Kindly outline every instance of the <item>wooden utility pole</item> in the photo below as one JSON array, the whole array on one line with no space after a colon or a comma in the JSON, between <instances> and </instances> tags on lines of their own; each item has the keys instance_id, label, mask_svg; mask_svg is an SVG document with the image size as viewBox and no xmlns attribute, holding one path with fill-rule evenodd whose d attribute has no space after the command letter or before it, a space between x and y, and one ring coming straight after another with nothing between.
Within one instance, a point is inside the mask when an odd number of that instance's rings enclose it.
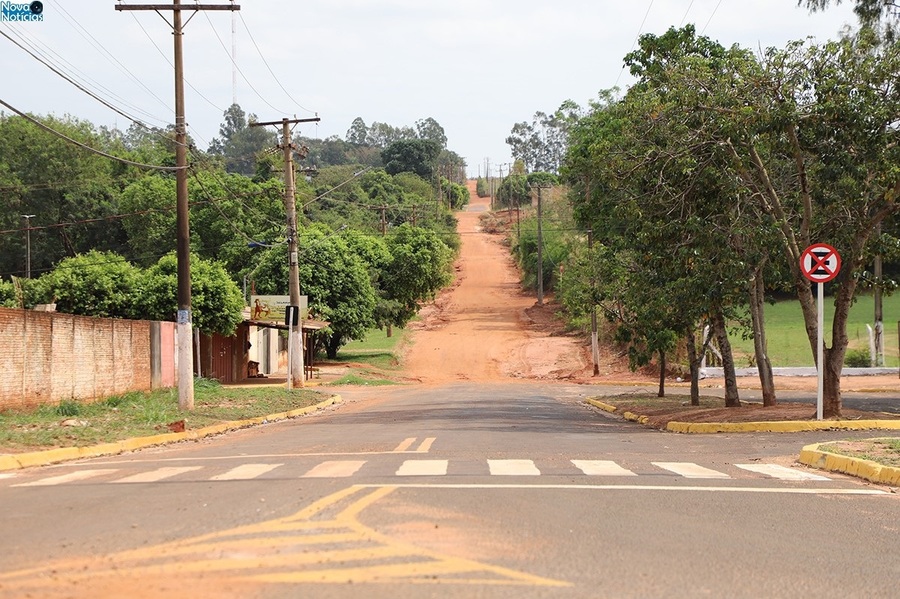
<instances>
[{"instance_id":1,"label":"wooden utility pole","mask_svg":"<svg viewBox=\"0 0 900 599\"><path fill-rule=\"evenodd\" d=\"M176 167L177 289L177 306L176 333L178 353L178 378L179 410L192 410L194 406L191 299L189 207L188 199L186 127L184 97L183 51L182 46L183 33L182 10L196 11L240 11L240 6L234 3L218 5L210 4L192 4L182 8L180 0L176 0L171 4L145 4L133 5L115 4L115 11L153 10L158 13L171 10L173 14L172 26L174 42L175 135Z\"/></svg>"},{"instance_id":2,"label":"wooden utility pole","mask_svg":"<svg viewBox=\"0 0 900 599\"><path fill-rule=\"evenodd\" d=\"M298 251L298 235L293 160L293 149L290 125L303 122L319 122L320 117L305 119L290 119L284 118L280 121L250 123L250 126L258 126L281 125L282 133L282 141L279 147L283 150L284 164L284 178L285 190L283 200L286 214L288 241L289 269L289 300L291 306L300 306L301 298L299 280ZM289 375L288 380L288 388L303 387L305 382L303 341L302 336L302 315L297 322L291 322Z\"/></svg>"},{"instance_id":3,"label":"wooden utility pole","mask_svg":"<svg viewBox=\"0 0 900 599\"><path fill-rule=\"evenodd\" d=\"M592 297L591 312L591 339L593 366L593 376L599 375L599 350L598 327L596 307ZM592 253L593 245L593 234L592 229L588 229L588 239L589 257ZM592 291L597 282L592 272L591 277L591 283ZM591 256L591 264L593 264L593 259Z\"/></svg>"},{"instance_id":4,"label":"wooden utility pole","mask_svg":"<svg viewBox=\"0 0 900 599\"><path fill-rule=\"evenodd\" d=\"M544 184L537 184L530 187L535 188L536 186L538 192L537 211L537 287L538 305L543 305L543 271L542 256L543 252L542 243L542 189L551 187L550 185Z\"/></svg>"}]
</instances>

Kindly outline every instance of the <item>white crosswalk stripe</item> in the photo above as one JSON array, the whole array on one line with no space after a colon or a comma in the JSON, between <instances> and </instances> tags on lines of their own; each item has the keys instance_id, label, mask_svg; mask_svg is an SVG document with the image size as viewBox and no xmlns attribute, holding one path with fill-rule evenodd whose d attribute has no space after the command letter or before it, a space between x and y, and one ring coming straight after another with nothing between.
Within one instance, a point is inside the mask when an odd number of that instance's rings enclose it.
<instances>
[{"instance_id":1,"label":"white crosswalk stripe","mask_svg":"<svg viewBox=\"0 0 900 599\"><path fill-rule=\"evenodd\" d=\"M284 464L246 464L234 468L222 474L211 477L209 480L216 481L247 480L256 478L283 465Z\"/></svg>"},{"instance_id":2,"label":"white crosswalk stripe","mask_svg":"<svg viewBox=\"0 0 900 599\"><path fill-rule=\"evenodd\" d=\"M305 473L303 478L339 478L353 476L366 462L357 460L344 460L342 461L326 461L319 464Z\"/></svg>"},{"instance_id":3,"label":"white crosswalk stripe","mask_svg":"<svg viewBox=\"0 0 900 599\"><path fill-rule=\"evenodd\" d=\"M136 474L112 481L110 482L119 483L145 483L156 482L185 473L203 469L199 466L193 467L165 467L143 473Z\"/></svg>"},{"instance_id":4,"label":"white crosswalk stripe","mask_svg":"<svg viewBox=\"0 0 900 599\"><path fill-rule=\"evenodd\" d=\"M49 477L34 481L11 486L17 487L50 486L84 480L106 474L110 474L119 471L116 469L98 469L96 470L82 470L71 472L67 474Z\"/></svg>"},{"instance_id":5,"label":"white crosswalk stripe","mask_svg":"<svg viewBox=\"0 0 900 599\"><path fill-rule=\"evenodd\" d=\"M793 469L784 466L772 464L735 464L736 467L782 480L797 481L829 481L830 479L824 476Z\"/></svg>"},{"instance_id":6,"label":"white crosswalk stripe","mask_svg":"<svg viewBox=\"0 0 900 599\"><path fill-rule=\"evenodd\" d=\"M396 476L442 476L447 474L449 460L406 460L396 472Z\"/></svg>"},{"instance_id":7,"label":"white crosswalk stripe","mask_svg":"<svg viewBox=\"0 0 900 599\"><path fill-rule=\"evenodd\" d=\"M85 469L14 484L9 487L33 487L59 485L102 477L113 483L151 483L194 472L202 472L188 480L231 481L252 480L283 466L283 463L251 463L236 466L224 472L210 476L203 466L163 467L131 474L118 478L111 477L121 469ZM446 476L450 467L450 459L406 459L398 465L369 460L326 460L306 469L299 478L347 478L362 474L381 477L393 475L399 477L434 476ZM514 476L571 475L577 472L589 477L636 477L651 474L642 470L634 471L624 467L612 460L571 459L568 471L551 461L544 472L531 459L487 459L486 464L490 476ZM785 481L831 481L829 477L779 465L762 463L758 464L733 464L735 468L773 479ZM690 462L650 462L653 466L667 471L670 475L692 479L733 479L729 474ZM460 471L476 474L483 471L484 461L478 460L482 467L472 470L472 460L461 460L469 465L460 467ZM11 473L1 473L0 479L11 477ZM299 476L296 472L286 473L284 477ZM369 464L373 465L368 471L364 468Z\"/></svg>"},{"instance_id":8,"label":"white crosswalk stripe","mask_svg":"<svg viewBox=\"0 0 900 599\"><path fill-rule=\"evenodd\" d=\"M689 479L731 479L729 475L693 463L677 462L650 462L654 465Z\"/></svg>"},{"instance_id":9,"label":"white crosswalk stripe","mask_svg":"<svg viewBox=\"0 0 900 599\"><path fill-rule=\"evenodd\" d=\"M488 463L491 475L500 476L536 476L541 474L540 470L537 468L532 460L520 459L503 459L501 460L488 460Z\"/></svg>"},{"instance_id":10,"label":"white crosswalk stripe","mask_svg":"<svg viewBox=\"0 0 900 599\"><path fill-rule=\"evenodd\" d=\"M586 475L593 476L638 476L633 472L625 468L610 460L570 460L574 465Z\"/></svg>"}]
</instances>

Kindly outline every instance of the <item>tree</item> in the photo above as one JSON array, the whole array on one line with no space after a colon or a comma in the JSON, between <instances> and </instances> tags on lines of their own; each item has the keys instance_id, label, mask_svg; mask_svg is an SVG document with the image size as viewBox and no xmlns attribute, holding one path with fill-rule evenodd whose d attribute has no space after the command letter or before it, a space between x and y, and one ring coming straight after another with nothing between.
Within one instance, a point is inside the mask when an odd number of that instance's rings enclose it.
<instances>
[{"instance_id":1,"label":"tree","mask_svg":"<svg viewBox=\"0 0 900 599\"><path fill-rule=\"evenodd\" d=\"M356 117L352 122L350 127L347 132L346 137L346 141L351 144L358 145L365 145L367 141L368 128L366 125L364 120L360 117Z\"/></svg>"},{"instance_id":2,"label":"tree","mask_svg":"<svg viewBox=\"0 0 900 599\"><path fill-rule=\"evenodd\" d=\"M308 296L309 307L318 317L331 323L327 332L326 351L329 358L335 358L340 347L351 340L364 338L367 331L375 325L376 296L366 263L352 251L346 242L325 226L314 225L301 230L300 237L299 271L301 294ZM257 290L266 294L286 294L288 287L288 261L286 244L266 249L257 269Z\"/></svg>"},{"instance_id":3,"label":"tree","mask_svg":"<svg viewBox=\"0 0 900 599\"><path fill-rule=\"evenodd\" d=\"M218 333L225 336L231 336L243 319L244 298L242 293L221 264L203 259L193 253L190 258L191 266L191 304L193 325L205 334ZM166 321L174 321L177 313L177 257L173 252L160 259L157 263L146 270L139 285L137 305L146 319Z\"/></svg>"},{"instance_id":4,"label":"tree","mask_svg":"<svg viewBox=\"0 0 900 599\"><path fill-rule=\"evenodd\" d=\"M433 117L429 117L423 120L416 121L415 125L417 134L419 139L430 140L437 144L442 151L447 145L447 137L444 129Z\"/></svg>"},{"instance_id":5,"label":"tree","mask_svg":"<svg viewBox=\"0 0 900 599\"><path fill-rule=\"evenodd\" d=\"M896 34L896 28L900 19L900 4L895 0L851 0L855 3L854 12L858 17L861 26L869 28L876 28L880 25L884 25L887 35L892 39ZM813 12L824 10L832 4L840 5L843 0L798 0L798 5L805 5Z\"/></svg>"},{"instance_id":6,"label":"tree","mask_svg":"<svg viewBox=\"0 0 900 599\"><path fill-rule=\"evenodd\" d=\"M63 259L54 270L43 275L36 282L33 292L38 303L55 303L58 312L87 316L117 318L141 318L141 313L136 304L140 272L122 257L113 253L92 250L83 255Z\"/></svg>"},{"instance_id":7,"label":"tree","mask_svg":"<svg viewBox=\"0 0 900 599\"><path fill-rule=\"evenodd\" d=\"M119 213L117 177L129 177L130 169L120 170L112 161L65 141L21 117L0 115L0 156L4 166L0 172L0 185L7 185L0 194L0 227L5 230L16 230L17 234L0 236L0 273L23 274L25 242L22 214L36 215L29 220L32 227L51 226L32 231L30 236L32 273L46 272L63 257L73 257L93 249L120 251L125 243L125 231L116 217ZM121 154L125 150L106 146L112 141L97 132L89 122L71 118L42 117L41 121L49 127L88 146Z\"/></svg>"},{"instance_id":8,"label":"tree","mask_svg":"<svg viewBox=\"0 0 900 599\"><path fill-rule=\"evenodd\" d=\"M420 303L433 298L435 293L452 281L451 268L454 253L440 239L436 233L426 229L405 224L395 229L387 239L387 247L391 256L391 261L387 266L382 285L387 297L399 303L401 309L394 323L401 327L418 312Z\"/></svg>"},{"instance_id":9,"label":"tree","mask_svg":"<svg viewBox=\"0 0 900 599\"><path fill-rule=\"evenodd\" d=\"M385 170L392 175L403 172L412 172L427 180L431 180L434 175L435 164L440 152L440 147L433 140L412 139L414 140L402 140L393 142L382 151L382 160L385 165Z\"/></svg>"},{"instance_id":10,"label":"tree","mask_svg":"<svg viewBox=\"0 0 900 599\"><path fill-rule=\"evenodd\" d=\"M219 137L213 139L208 150L210 154L223 156L225 168L228 172L238 173L251 178L256 172L256 164L259 154L266 150L275 147L275 133L263 127L250 127L249 124L257 120L254 114L247 116L238 104L232 104L224 113L224 120L220 127Z\"/></svg>"}]
</instances>

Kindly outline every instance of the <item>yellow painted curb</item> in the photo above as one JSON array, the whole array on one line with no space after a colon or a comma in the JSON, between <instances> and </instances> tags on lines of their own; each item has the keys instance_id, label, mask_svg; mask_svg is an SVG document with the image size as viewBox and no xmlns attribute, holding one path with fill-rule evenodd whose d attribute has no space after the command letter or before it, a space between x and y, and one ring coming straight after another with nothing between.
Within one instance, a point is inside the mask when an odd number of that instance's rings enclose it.
<instances>
[{"instance_id":1,"label":"yellow painted curb","mask_svg":"<svg viewBox=\"0 0 900 599\"><path fill-rule=\"evenodd\" d=\"M595 407L610 413L616 411L618 407L608 404L607 404L591 398L587 398L585 402Z\"/></svg>"},{"instance_id":2,"label":"yellow painted curb","mask_svg":"<svg viewBox=\"0 0 900 599\"><path fill-rule=\"evenodd\" d=\"M670 432L689 433L721 433L744 432L793 432L835 430L871 430L875 429L894 430L900 430L900 420L857 420L853 421L843 420L838 421L825 420L821 421L780 421L733 423L694 423L673 421L668 423L666 430Z\"/></svg>"},{"instance_id":3,"label":"yellow painted curb","mask_svg":"<svg viewBox=\"0 0 900 599\"><path fill-rule=\"evenodd\" d=\"M827 445L827 443L819 443L806 446L802 449L798 461L812 467L824 470L843 473L865 479L878 484L893 485L900 485L900 468L878 464L873 461L830 453L819 449L820 445Z\"/></svg>"},{"instance_id":4,"label":"yellow painted curb","mask_svg":"<svg viewBox=\"0 0 900 599\"><path fill-rule=\"evenodd\" d=\"M309 414L342 401L338 394L317 404L286 412L255 418L221 423L199 429L176 433L171 433L128 439L120 441L84 447L61 448L16 454L8 454L0 455L0 472L44 465L71 460L111 455L174 442L199 439L264 423L287 419Z\"/></svg>"},{"instance_id":5,"label":"yellow painted curb","mask_svg":"<svg viewBox=\"0 0 900 599\"><path fill-rule=\"evenodd\" d=\"M633 412L624 412L623 417L627 420L637 422L641 424L645 424L649 421L649 417L632 413Z\"/></svg>"}]
</instances>

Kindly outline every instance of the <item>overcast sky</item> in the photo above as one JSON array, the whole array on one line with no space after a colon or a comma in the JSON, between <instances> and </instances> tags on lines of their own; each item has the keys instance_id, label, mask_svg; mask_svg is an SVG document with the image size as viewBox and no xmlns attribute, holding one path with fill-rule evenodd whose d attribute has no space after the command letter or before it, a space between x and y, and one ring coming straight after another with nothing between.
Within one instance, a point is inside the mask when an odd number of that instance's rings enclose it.
<instances>
[{"instance_id":1,"label":"overcast sky","mask_svg":"<svg viewBox=\"0 0 900 599\"><path fill-rule=\"evenodd\" d=\"M536 111L552 112L567 98L585 106L602 89L628 86L632 80L622 68L622 57L633 49L638 33L662 34L670 27L694 22L698 31L727 46L735 43L756 49L810 36L822 40L836 37L842 25L855 23L849 3L812 16L794 0L492 0L243 0L234 20L237 76L231 60L233 13L216 11L196 13L185 29L186 114L191 133L201 150L217 135L223 112L234 101L263 121L320 116L319 126L305 125L298 131L310 137L344 136L355 117L404 127L431 116L445 128L449 148L467 159L469 176L484 174L485 158L495 165L511 161L505 139L514 123L531 120ZM171 28L153 11L116 11L114 0L44 1L43 22L0 23L0 32L31 46L60 70L75 77L113 105L151 125L163 126L175 120ZM125 130L131 123L55 74L0 35L0 98L18 109L38 114L69 115Z\"/></svg>"}]
</instances>

